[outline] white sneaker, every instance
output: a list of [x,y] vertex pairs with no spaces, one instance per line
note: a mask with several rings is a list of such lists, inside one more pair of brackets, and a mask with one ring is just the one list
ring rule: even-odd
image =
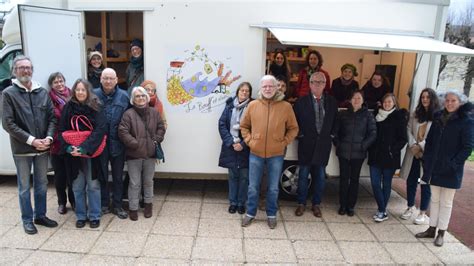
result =
[[410,219],[416,210],[416,207],[414,206],[407,208],[404,213],[400,216],[401,219],[406,220]]
[[425,224],[427,224],[429,220],[429,217],[425,214],[419,214],[414,221],[414,224],[420,225]]

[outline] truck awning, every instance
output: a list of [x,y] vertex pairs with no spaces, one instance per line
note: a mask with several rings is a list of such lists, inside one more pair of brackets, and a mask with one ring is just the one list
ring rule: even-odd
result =
[[267,28],[282,44],[289,45],[317,46],[345,48],[374,50],[422,53],[447,55],[466,56],[474,56],[474,50],[437,40],[430,37],[420,36],[416,36],[416,34],[403,33],[386,33],[368,32],[353,30],[344,30],[343,28],[333,29],[292,28],[287,26],[279,27],[264,25],[258,27]]

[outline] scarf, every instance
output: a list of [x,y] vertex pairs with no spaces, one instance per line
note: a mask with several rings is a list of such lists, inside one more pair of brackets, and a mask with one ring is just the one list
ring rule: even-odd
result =
[[98,68],[95,68],[91,65],[89,65],[88,70],[88,75],[89,79],[94,78],[100,80],[100,77],[102,72],[104,68],[102,65]]
[[63,91],[61,93],[53,89],[50,90],[49,94],[52,101],[55,107],[59,109],[59,110],[61,113],[64,107],[64,106],[70,98],[71,94],[71,92],[69,88],[67,87],[65,87]]
[[250,98],[240,103],[239,102],[238,97],[235,97],[233,104],[232,114],[230,124],[230,132],[233,137],[234,141],[234,143],[238,143],[241,141],[239,136],[240,130],[240,120],[244,110],[247,106],[250,100]]
[[159,113],[162,117],[163,113],[163,105],[161,101],[159,99],[156,94],[152,96],[150,96],[150,100],[149,105],[150,107],[154,107]]
[[342,77],[340,77],[341,83],[343,86],[348,86],[352,83],[353,79],[352,77],[350,80],[346,80]]
[[141,71],[143,70],[143,62],[144,64],[143,58],[143,54],[138,57],[134,57],[132,56],[130,60],[130,64],[134,67],[133,68],[137,69]]
[[392,108],[391,110],[387,111],[381,108],[380,108],[377,115],[376,116],[376,120],[377,122],[381,122],[385,120],[390,114],[396,110],[396,108]]
[[312,69],[309,65],[306,69],[307,69],[307,79],[310,80],[310,78],[312,75],[314,73],[319,71],[319,67],[313,68]]

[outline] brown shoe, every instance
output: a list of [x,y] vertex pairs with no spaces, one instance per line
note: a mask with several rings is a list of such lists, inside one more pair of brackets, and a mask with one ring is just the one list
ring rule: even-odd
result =
[[144,217],[147,218],[153,217],[152,216],[152,211],[153,207],[152,203],[144,203]]
[[305,210],[305,205],[299,204],[296,210],[295,211],[295,215],[298,216],[302,216],[304,214]]
[[438,230],[438,234],[434,242],[434,245],[439,247],[443,246],[444,242],[443,236],[444,238],[444,232],[446,231],[442,230]]
[[316,217],[321,218],[322,216],[321,209],[320,211],[319,205],[313,205],[312,208],[313,215]]
[[426,231],[419,233],[418,233],[414,236],[417,238],[434,238],[436,235],[436,227],[432,227],[430,226]]
[[138,214],[136,210],[130,210],[129,213],[129,218],[133,221],[137,221],[138,219]]

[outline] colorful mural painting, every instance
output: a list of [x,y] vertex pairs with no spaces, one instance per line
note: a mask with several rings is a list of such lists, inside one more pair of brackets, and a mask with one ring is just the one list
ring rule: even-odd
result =
[[233,75],[233,72],[229,65],[232,64],[232,57],[227,56],[222,60],[213,59],[205,48],[196,44],[192,50],[183,49],[183,57],[171,60],[169,66],[167,73],[167,99],[170,105],[177,107],[181,107],[185,112],[196,112],[207,113],[212,112],[215,107],[222,105],[231,94],[231,85],[236,81],[240,79],[241,75]]

